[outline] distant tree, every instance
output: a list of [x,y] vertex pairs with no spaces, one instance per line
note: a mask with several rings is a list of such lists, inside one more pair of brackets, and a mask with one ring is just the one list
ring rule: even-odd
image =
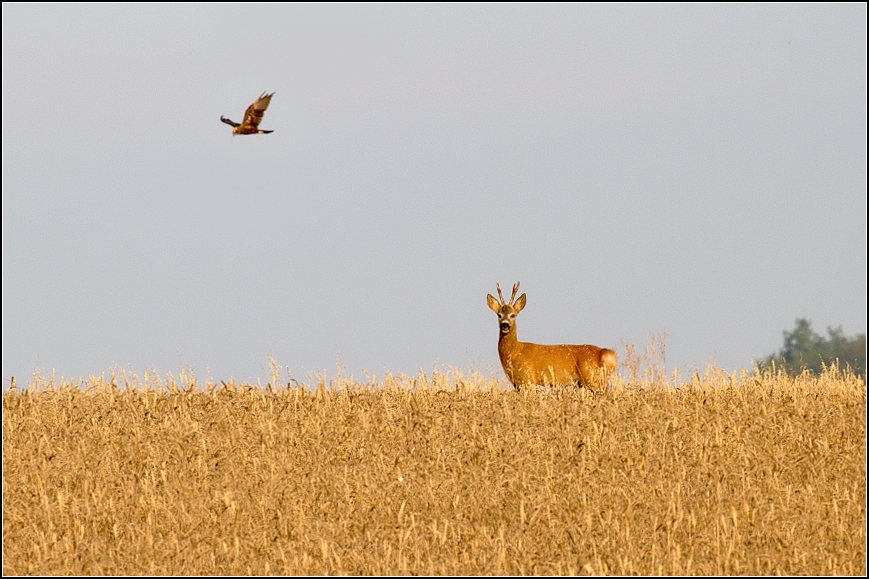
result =
[[791,372],[799,372],[806,368],[820,374],[824,365],[828,366],[838,360],[840,368],[844,369],[846,365],[851,367],[855,374],[866,375],[866,334],[859,334],[850,338],[845,336],[841,325],[837,328],[827,327],[829,337],[826,338],[814,332],[809,320],[798,318],[793,331],[783,331],[784,343],[783,347],[779,352],[768,357],[761,362],[761,366],[767,366],[773,362]]

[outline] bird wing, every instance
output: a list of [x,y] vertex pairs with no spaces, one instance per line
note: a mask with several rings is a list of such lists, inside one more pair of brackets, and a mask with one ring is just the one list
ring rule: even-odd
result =
[[221,121],[234,127],[236,127],[240,126],[240,124],[222,116],[220,118]]
[[267,108],[274,93],[268,94],[264,92],[258,99],[247,108],[242,125],[247,128],[256,129],[262,120],[264,113]]

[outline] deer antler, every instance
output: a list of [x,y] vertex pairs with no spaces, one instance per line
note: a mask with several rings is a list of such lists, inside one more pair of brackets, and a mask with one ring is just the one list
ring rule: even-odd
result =
[[511,298],[509,305],[512,306],[514,305],[514,300],[516,295],[519,288],[519,282],[517,282],[513,287]]
[[500,288],[499,286],[500,285],[496,283],[496,286],[501,305],[506,305]]

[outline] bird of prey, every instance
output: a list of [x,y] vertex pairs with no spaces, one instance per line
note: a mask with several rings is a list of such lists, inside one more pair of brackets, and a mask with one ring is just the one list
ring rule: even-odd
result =
[[233,132],[234,135],[243,134],[265,134],[272,133],[274,130],[264,130],[257,128],[260,123],[274,93],[268,94],[264,92],[256,101],[249,106],[245,112],[243,122],[239,124],[223,116],[219,117],[221,121],[234,127]]

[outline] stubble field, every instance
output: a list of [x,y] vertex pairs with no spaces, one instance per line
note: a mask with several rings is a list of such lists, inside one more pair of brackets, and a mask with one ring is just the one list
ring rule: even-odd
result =
[[629,382],[616,377],[611,390],[596,395],[583,390],[516,392],[503,381],[455,372],[374,380],[364,384],[338,379],[329,384],[267,386],[197,384],[192,378],[117,376],[74,384],[37,377],[26,387],[3,392],[3,574],[727,574],[866,574],[866,380],[833,370],[821,376],[741,373],[736,376],[712,370],[686,381]]

